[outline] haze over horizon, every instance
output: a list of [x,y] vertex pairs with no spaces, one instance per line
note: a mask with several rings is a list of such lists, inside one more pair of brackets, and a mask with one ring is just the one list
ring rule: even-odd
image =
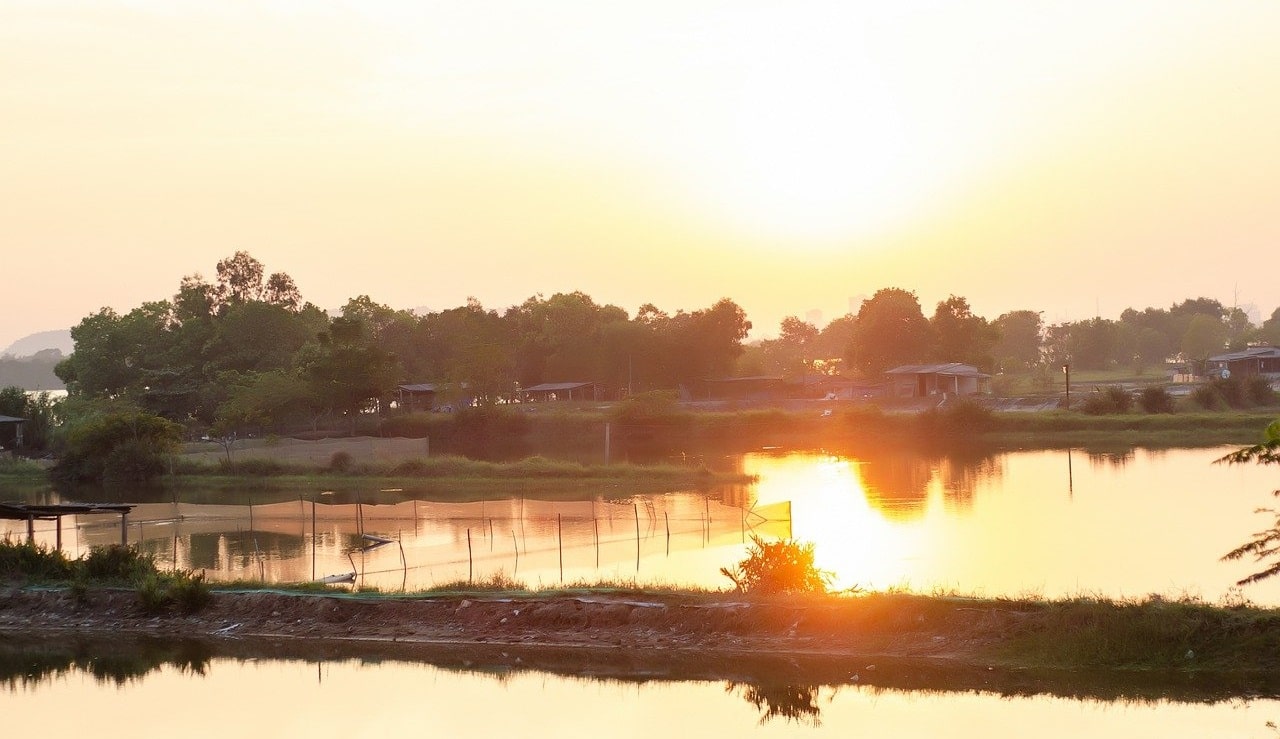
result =
[[645,301],[670,311],[701,308],[727,296],[745,308],[758,337],[774,334],[782,317],[819,309],[828,321],[850,310],[849,299],[891,285],[915,291],[926,312],[950,294],[962,295],[985,317],[1028,307],[1055,323],[1203,296],[1257,308],[1264,319],[1279,301],[1269,265],[1276,252],[1280,113],[1280,4],[1195,2],[753,3],[715,1],[614,6],[585,2],[391,3],[39,2],[0,0],[0,108],[0,168],[0,210],[8,278],[0,295],[0,347],[36,331],[69,327],[105,305],[121,311],[173,295],[183,274],[212,275],[216,262],[240,249],[293,276],[306,299],[330,309],[361,293],[397,308],[459,306],[470,296],[499,310],[533,295],[578,290],[632,312]]

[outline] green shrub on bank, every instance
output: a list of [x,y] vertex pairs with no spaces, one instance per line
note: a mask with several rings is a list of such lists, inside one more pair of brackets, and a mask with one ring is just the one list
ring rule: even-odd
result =
[[1127,413],[1131,409],[1133,402],[1133,397],[1124,389],[1118,386],[1107,386],[1087,395],[1081,406],[1081,411],[1089,415],[1103,415]]
[[1174,413],[1174,399],[1163,386],[1151,386],[1143,389],[1139,397],[1139,405],[1143,411],[1149,414],[1168,413]]
[[68,583],[77,603],[85,603],[90,585],[124,585],[136,587],[140,606],[148,613],[156,613],[174,608],[192,614],[206,605],[212,597],[203,575],[184,571],[164,573],[157,569],[153,557],[134,548],[117,545],[93,548],[82,558],[69,560],[63,552],[32,544],[0,540],[0,580],[39,583]]

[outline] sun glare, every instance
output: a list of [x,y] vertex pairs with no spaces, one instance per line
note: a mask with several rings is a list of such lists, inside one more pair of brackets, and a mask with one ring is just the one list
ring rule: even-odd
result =
[[814,543],[817,566],[834,574],[832,586],[837,590],[850,588],[881,589],[905,584],[909,573],[903,568],[903,562],[926,545],[921,527],[913,524],[893,521],[869,504],[854,461],[836,457],[825,457],[818,460],[800,455],[789,455],[784,458],[750,454],[745,461],[745,473],[761,476],[758,491],[760,505],[791,500],[792,535],[795,540]]

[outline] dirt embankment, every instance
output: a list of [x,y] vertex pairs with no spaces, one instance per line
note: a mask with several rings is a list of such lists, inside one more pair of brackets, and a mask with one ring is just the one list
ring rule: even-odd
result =
[[[1280,636],[1280,614],[1161,603],[1144,605],[1044,604],[896,595],[844,598],[749,599],[729,594],[574,593],[550,595],[438,595],[411,597],[298,594],[283,592],[217,592],[199,613],[147,614],[132,590],[92,590],[77,597],[71,590],[0,588],[0,654],[27,649],[91,654],[160,639],[198,641],[197,653],[210,656],[322,659],[351,658],[422,660],[453,668],[539,669],[558,673],[640,679],[656,677],[722,680],[755,684],[867,684],[910,689],[991,690],[1008,694],[1047,692],[1072,696],[1162,698],[1176,695],[1191,700],[1280,695],[1280,672],[1274,663]],[[1167,653],[1160,664],[1101,670],[1124,644],[1141,636],[1139,648]],[[1063,658],[1042,659],[1057,644],[1074,641],[1106,659],[1069,666]],[[1194,634],[1190,649],[1176,634]],[[1258,657],[1241,663],[1241,648]]]

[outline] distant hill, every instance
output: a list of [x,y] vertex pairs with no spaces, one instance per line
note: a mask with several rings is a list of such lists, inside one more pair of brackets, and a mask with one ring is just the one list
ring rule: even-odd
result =
[[18,358],[32,356],[44,350],[51,349],[57,349],[64,356],[72,353],[74,344],[69,329],[38,332],[25,337],[18,340],[0,352],[0,356],[8,356]]
[[63,357],[62,352],[55,348],[41,350],[32,355],[19,358],[7,355],[0,356],[0,387],[16,386],[28,391],[43,390],[57,390],[64,389],[64,384],[54,373],[54,368]]

